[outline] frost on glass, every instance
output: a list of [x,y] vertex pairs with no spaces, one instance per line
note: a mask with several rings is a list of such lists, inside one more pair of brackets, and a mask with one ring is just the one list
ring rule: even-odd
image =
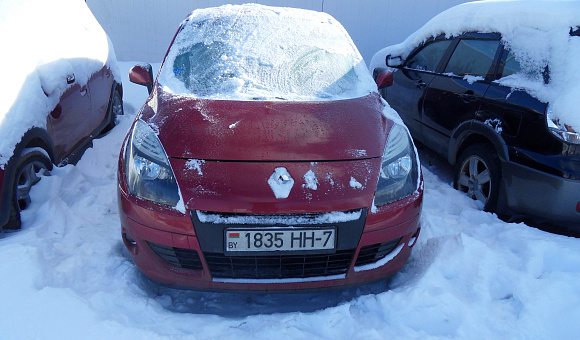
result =
[[194,12],[178,34],[162,68],[160,84],[169,92],[205,98],[247,100],[316,100],[350,98],[362,96],[374,91],[374,83],[368,73],[360,55],[341,25],[327,15],[317,13],[318,17],[293,15],[289,9],[279,9],[283,12],[276,12],[253,6],[243,6],[241,10],[233,6],[215,13]]

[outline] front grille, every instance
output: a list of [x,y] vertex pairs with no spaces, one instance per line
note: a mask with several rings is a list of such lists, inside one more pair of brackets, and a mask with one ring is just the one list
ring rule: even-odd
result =
[[398,245],[402,238],[398,238],[389,242],[381,243],[362,247],[359,253],[356,261],[355,266],[359,266],[368,264],[373,263],[382,259],[395,249],[397,245]]
[[204,252],[205,259],[213,277],[220,278],[224,278],[269,279],[294,278],[303,278],[345,274],[347,271],[354,255],[354,249],[340,250],[333,254],[299,255],[253,256],[226,256],[222,253],[216,253]]
[[181,268],[195,270],[199,270],[203,269],[203,268],[198,252],[194,250],[190,249],[180,248],[156,244],[151,242],[147,242],[151,249],[160,257],[164,260],[173,265]]

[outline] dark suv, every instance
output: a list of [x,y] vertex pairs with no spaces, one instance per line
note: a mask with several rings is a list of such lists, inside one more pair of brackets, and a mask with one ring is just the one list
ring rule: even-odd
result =
[[[415,49],[405,58],[388,55],[385,62],[392,69],[376,68],[374,72],[377,83],[384,83],[381,93],[391,106],[399,113],[415,140],[445,157],[455,168],[454,186],[471,197],[482,202],[485,210],[512,216],[523,215],[537,217],[568,226],[580,227],[580,136],[574,130],[565,128],[550,116],[550,104],[539,101],[524,90],[501,85],[499,79],[521,71],[520,65],[503,43],[499,33],[467,33],[451,38],[443,36],[429,39]],[[549,67],[538,71],[538,78],[549,84]],[[572,36],[577,32],[571,29],[571,39],[580,39]]]

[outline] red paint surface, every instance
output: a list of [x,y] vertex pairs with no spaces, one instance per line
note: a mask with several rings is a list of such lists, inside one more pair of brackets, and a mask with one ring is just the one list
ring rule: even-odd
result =
[[[137,243],[138,251],[136,255],[132,253],[133,260],[142,272],[153,280],[178,287],[208,290],[274,291],[281,290],[304,290],[330,288],[355,285],[371,282],[387,278],[395,274],[406,262],[411,252],[409,242],[420,226],[419,222],[422,198],[422,192],[406,199],[406,204],[396,204],[392,207],[386,206],[368,215],[367,222],[354,258],[355,260],[361,247],[391,240],[403,237],[404,247],[396,257],[385,265],[376,269],[359,272],[354,271],[354,259],[344,278],[308,282],[276,283],[274,279],[264,283],[251,283],[217,282],[212,280],[197,239],[192,233],[181,234],[164,231],[164,225],[157,224],[159,220],[166,220],[162,213],[158,213],[144,224],[138,223],[128,216],[123,209],[131,205],[126,196],[120,194],[122,233],[128,233]],[[171,265],[156,255],[147,245],[145,241],[152,241],[156,243],[175,247],[196,250],[200,255],[204,269],[199,271],[183,269]],[[183,224],[187,219],[191,225],[191,220],[188,216],[184,216]],[[396,224],[392,222],[401,222]]]
[[348,100],[315,102],[296,102],[232,101],[189,98],[164,94],[156,96],[158,88],[143,109],[142,119],[158,129],[158,135],[169,157],[191,158],[210,160],[296,161],[348,160],[378,157],[382,155],[387,133],[391,124],[381,113],[383,105],[378,94],[370,94],[364,97]]

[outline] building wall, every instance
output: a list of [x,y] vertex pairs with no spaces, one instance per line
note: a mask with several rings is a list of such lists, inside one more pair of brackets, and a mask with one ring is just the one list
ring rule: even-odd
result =
[[[194,9],[217,6],[228,3],[235,4],[247,3],[247,1],[195,0],[86,0],[87,4],[110,37],[115,47],[117,58],[122,61],[160,62],[180,22]],[[467,1],[461,0],[285,0],[253,0],[257,3],[274,6],[295,7],[327,12],[341,22],[351,36],[366,62],[369,62],[374,53],[383,47],[401,42],[410,34],[427,22],[433,16],[446,9]]]

